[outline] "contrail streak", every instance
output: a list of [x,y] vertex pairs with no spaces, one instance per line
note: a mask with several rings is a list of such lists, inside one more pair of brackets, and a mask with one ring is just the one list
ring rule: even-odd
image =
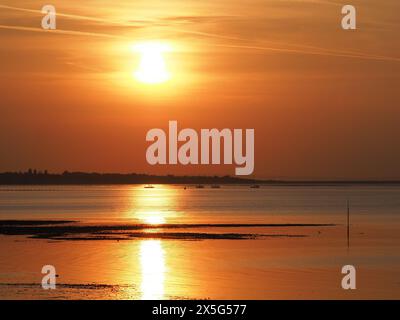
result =
[[[94,17],[88,16],[77,15],[61,13],[57,12],[57,16],[68,18],[76,20],[81,20],[98,22],[102,23],[118,25],[125,26],[129,26],[134,27],[135,25],[131,23],[116,20],[112,20]],[[0,8],[24,12],[42,14],[41,10],[24,8],[5,5],[0,5]],[[142,23],[147,21],[138,21],[139,23],[142,22]]]
[[[212,44],[215,46],[220,47],[253,50],[273,51],[282,53],[295,54],[300,54],[326,56],[352,58],[382,61],[388,61],[399,62],[400,58],[376,55],[361,52],[337,50],[308,45],[266,41],[249,41],[248,39],[237,37],[198,31],[184,30],[177,28],[168,27],[168,31],[177,33],[181,33],[232,41],[249,42],[257,43],[259,45],[221,44]],[[111,20],[100,18],[68,14],[58,13],[56,15],[72,19],[93,21],[108,24],[132,27],[139,27],[129,22]],[[102,33],[65,30],[56,29],[51,31],[59,34],[83,36],[88,36],[119,39],[128,39],[128,37]],[[40,28],[0,25],[0,28],[14,30],[38,32],[48,32]],[[0,5],[1,8],[33,13],[41,13],[40,10],[22,8],[4,5]],[[297,2],[314,2],[324,4],[341,5],[332,1],[324,0],[301,0]],[[146,23],[149,28],[154,26],[155,21],[139,21],[144,28]],[[275,46],[286,46],[298,48],[296,49],[277,47]],[[274,47],[265,45],[266,43],[273,44]]]
[[233,45],[223,44],[221,45],[217,44],[213,45],[215,46],[228,48],[247,49],[257,50],[270,51],[280,52],[286,53],[312,55],[337,57],[354,58],[369,60],[390,61],[400,62],[400,58],[396,58],[383,56],[355,55],[342,53],[337,53],[325,51],[318,52],[314,51],[314,52],[310,51],[294,49],[279,48],[262,46],[238,45]]
[[51,33],[58,34],[70,35],[81,36],[85,36],[100,37],[104,38],[121,39],[127,39],[126,37],[118,36],[110,34],[99,33],[87,32],[78,31],[66,30],[59,29],[53,30],[47,30],[40,28],[30,27],[12,26],[4,25],[0,25],[0,29],[6,29],[11,30],[22,31],[39,32],[51,34]]

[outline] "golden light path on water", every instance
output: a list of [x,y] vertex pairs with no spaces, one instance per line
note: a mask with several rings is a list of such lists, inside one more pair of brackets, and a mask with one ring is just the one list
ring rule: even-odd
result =
[[[166,264],[164,244],[161,240],[148,239],[140,242],[139,254],[141,278],[140,291],[142,300],[155,300],[164,299],[165,292]],[[167,223],[167,218],[177,215],[173,212],[164,210],[174,204],[177,196],[175,189],[162,186],[147,188],[143,188],[138,196],[136,193],[132,200],[132,208],[129,213],[130,216],[146,224],[157,225]]]
[[141,300],[158,300],[164,298],[164,284],[166,267],[165,263],[164,250],[160,240],[142,240],[140,246],[140,253],[141,275]]
[[140,190],[135,190],[132,196],[130,207],[128,211],[128,218],[134,219],[146,224],[150,224],[154,225],[167,223],[171,218],[175,218],[179,215],[177,212],[171,209],[176,203],[179,191],[176,189],[158,185],[153,188],[144,188]]

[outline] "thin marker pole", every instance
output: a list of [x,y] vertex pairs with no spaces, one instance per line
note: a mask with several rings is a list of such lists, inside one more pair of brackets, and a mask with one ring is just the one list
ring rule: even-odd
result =
[[350,219],[350,215],[349,200],[347,200],[347,246],[349,249],[350,245],[350,224],[349,226]]

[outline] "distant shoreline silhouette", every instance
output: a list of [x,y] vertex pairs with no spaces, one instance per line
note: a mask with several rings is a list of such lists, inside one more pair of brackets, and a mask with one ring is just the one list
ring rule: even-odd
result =
[[46,171],[29,170],[25,172],[6,172],[0,173],[0,185],[75,185],[128,184],[180,184],[184,185],[199,184],[210,184],[214,185],[233,184],[239,185],[244,184],[296,186],[331,185],[352,185],[356,184],[363,185],[377,184],[382,185],[400,185],[400,181],[376,180],[306,180],[300,181],[294,180],[269,180],[242,178],[227,175],[225,176],[203,176],[171,175],[155,175],[132,173],[125,174],[121,173],[76,172],[50,173]]

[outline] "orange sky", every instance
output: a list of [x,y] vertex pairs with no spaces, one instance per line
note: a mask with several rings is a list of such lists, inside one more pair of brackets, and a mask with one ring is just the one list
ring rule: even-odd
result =
[[[400,117],[400,42],[398,38],[400,5],[398,0],[376,0],[350,1],[357,9],[357,31],[341,30],[341,4],[349,1],[243,1],[207,0],[163,1],[159,0],[89,1],[52,1],[58,12],[57,31],[41,31],[41,1],[2,1],[0,8],[0,171],[36,169],[53,171],[74,170],[112,172],[134,172],[186,174],[234,174],[233,166],[149,166],[145,159],[147,130],[159,127],[167,130],[168,120],[178,120],[179,127],[206,128],[255,128],[255,176],[262,178],[307,179],[400,179],[399,121]],[[167,83],[156,85],[145,85],[136,81],[132,75],[139,60],[138,54],[132,51],[132,45],[149,40],[164,41],[174,49],[164,55],[171,78]]]

